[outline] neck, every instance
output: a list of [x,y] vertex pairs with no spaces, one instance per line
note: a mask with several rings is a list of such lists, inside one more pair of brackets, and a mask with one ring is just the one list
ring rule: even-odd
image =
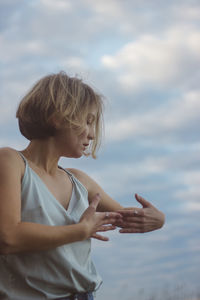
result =
[[45,171],[46,173],[53,174],[56,172],[58,166],[58,162],[60,157],[56,146],[51,139],[50,137],[49,139],[43,140],[34,140],[29,143],[28,147],[21,151],[28,160],[36,166],[41,169]]

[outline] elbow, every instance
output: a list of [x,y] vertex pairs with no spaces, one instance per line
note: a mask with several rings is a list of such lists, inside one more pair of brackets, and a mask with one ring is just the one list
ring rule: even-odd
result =
[[9,250],[9,247],[7,247],[4,245],[0,244],[0,255],[6,255],[11,254]]
[[6,255],[10,254],[10,249],[9,251],[10,248],[8,244],[3,240],[1,238],[0,243],[0,255]]
[[15,249],[14,245],[13,240],[7,233],[1,232],[0,233],[0,255],[7,255],[15,253],[14,249]]

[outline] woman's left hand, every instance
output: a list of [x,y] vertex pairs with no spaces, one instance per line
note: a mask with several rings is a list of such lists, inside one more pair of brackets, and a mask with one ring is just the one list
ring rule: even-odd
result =
[[115,225],[121,228],[119,232],[122,233],[143,233],[152,231],[156,230],[160,228],[164,225],[165,219],[165,215],[149,202],[140,196],[136,194],[135,193],[135,197],[138,202],[142,205],[142,208],[124,208],[123,210],[117,211],[122,215],[123,219],[116,223]]

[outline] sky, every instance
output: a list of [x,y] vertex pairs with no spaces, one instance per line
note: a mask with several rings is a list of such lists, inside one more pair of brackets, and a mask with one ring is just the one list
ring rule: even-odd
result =
[[0,7],[0,129],[0,147],[10,146],[21,151],[28,143],[19,133],[15,115],[17,104],[35,82],[43,76],[63,70],[70,75],[76,75],[88,83],[105,97],[105,136],[97,160],[85,157],[77,160],[62,158],[60,162],[63,167],[73,167],[81,169],[91,176],[115,199],[125,206],[140,206],[134,199],[134,193],[138,193],[151,202],[166,214],[166,225],[160,230],[140,235],[132,234],[119,234],[117,230],[108,234],[110,242],[93,241],[93,258],[104,282],[97,294],[96,299],[122,300],[177,299],[194,299],[199,294],[200,262],[200,223],[199,219],[200,209],[200,133],[199,128],[200,96],[200,2],[191,0],[153,0],[75,0],[0,0]]

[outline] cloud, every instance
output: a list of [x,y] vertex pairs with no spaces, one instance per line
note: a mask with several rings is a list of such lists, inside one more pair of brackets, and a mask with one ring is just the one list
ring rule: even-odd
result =
[[110,17],[118,19],[122,16],[123,5],[121,2],[121,1],[110,0],[109,2],[105,0],[99,1],[86,0],[85,3],[87,3],[91,10],[98,15],[101,15],[105,17]]
[[185,95],[178,99],[165,103],[157,108],[153,107],[151,111],[144,112],[139,114],[131,114],[111,122],[108,122],[106,126],[106,133],[108,140],[113,141],[120,141],[128,139],[139,138],[152,139],[152,138],[157,140],[159,137],[159,142],[164,141],[169,142],[169,140],[175,142],[182,139],[182,131],[183,132],[188,130],[192,130],[192,135],[186,136],[183,137],[185,141],[185,139],[193,139],[198,141],[200,139],[197,128],[199,121],[199,116],[198,112],[200,109],[200,103],[199,99],[200,95],[200,91],[197,90],[186,93]]
[[13,139],[9,138],[9,139],[4,138],[0,138],[0,147],[9,147],[19,150],[25,149],[26,146],[27,148],[28,142],[28,141],[19,137],[14,137]]
[[[186,206],[185,204],[185,210],[188,210],[190,212],[200,212],[200,200],[196,201],[197,202],[191,201],[189,199],[191,199],[191,197],[196,196],[198,195],[198,199],[200,199],[200,190],[197,191],[199,192],[195,191],[195,194],[190,192],[188,196],[190,197],[188,197],[188,202]],[[185,198],[187,196],[187,192],[186,194],[184,193]]]
[[61,12],[62,14],[64,10],[65,13],[66,10],[70,10],[71,6],[71,1],[65,0],[57,0],[56,2],[52,0],[40,0],[40,4],[42,7],[43,5],[45,9],[52,10],[54,12],[56,11],[54,10]]
[[169,28],[162,36],[157,35],[157,36],[148,34],[140,36],[138,39],[125,45],[114,55],[104,55],[102,58],[102,63],[104,67],[113,72],[118,72],[117,80],[125,90],[134,90],[146,85],[154,85],[162,87],[167,87],[176,86],[184,88],[185,84],[188,85],[188,77],[190,85],[192,77],[196,82],[196,77],[199,77],[200,55],[199,57],[200,45],[200,32],[194,28]]
[[[106,144],[97,161],[83,158],[79,160],[62,159],[61,164],[66,167],[76,167],[83,170],[90,175],[112,196],[126,206],[139,206],[132,193],[138,192],[166,213],[166,225],[162,230],[145,235],[129,235],[123,236],[116,233],[109,233],[111,243],[101,243],[97,241],[94,245],[97,264],[105,280],[102,289],[97,294],[97,299],[132,299],[133,293],[139,299],[143,299],[139,290],[145,286],[146,294],[152,289],[157,290],[168,283],[170,287],[178,281],[195,285],[199,277],[198,263],[199,259],[198,232],[199,216],[199,176],[200,162],[199,155],[200,145],[199,124],[200,98],[199,81],[200,51],[199,16],[200,6],[199,1],[194,1],[126,0],[96,1],[88,0],[66,1],[41,0],[35,1],[2,0],[0,9],[1,77],[0,146],[8,146],[19,149],[25,148],[27,142],[17,131],[15,112],[18,101],[37,79],[50,72],[56,72],[61,69],[80,74],[84,78],[89,78],[93,85],[98,87],[111,102],[110,112],[106,115]],[[118,286],[113,292],[112,286]]]
[[186,171],[181,173],[183,174],[180,174],[179,181],[182,183],[183,187],[182,189],[177,189],[174,194],[175,198],[184,203],[184,209],[185,211],[194,212],[199,212],[200,210],[200,189],[199,185],[200,171],[198,170],[184,170]]
[[64,60],[63,61],[62,63],[63,69],[71,70],[69,69],[77,70],[78,74],[80,74],[83,69],[83,71],[87,70],[87,65],[85,61],[80,57],[76,56],[70,56]]
[[[191,1],[194,3],[188,3],[188,1],[182,1],[182,3],[176,4],[173,6],[172,12],[175,18],[176,18],[176,22],[181,22],[184,24],[191,21],[193,23],[195,22],[193,21],[198,21],[199,19],[200,10],[199,1]],[[181,6],[181,7],[179,6],[180,4]]]

